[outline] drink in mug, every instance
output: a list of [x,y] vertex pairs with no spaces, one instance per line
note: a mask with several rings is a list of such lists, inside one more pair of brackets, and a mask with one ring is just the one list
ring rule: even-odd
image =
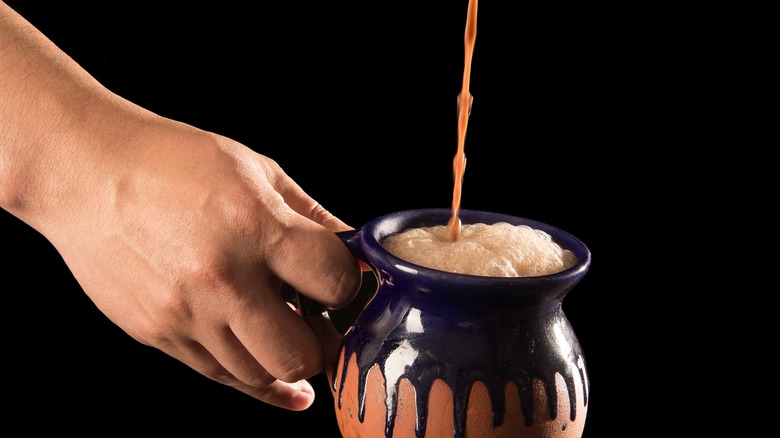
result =
[[462,274],[493,277],[524,277],[546,275],[562,271],[575,264],[576,258],[573,253],[554,242],[549,234],[541,230],[525,225],[514,225],[504,222],[491,224],[477,223],[463,225],[457,239],[452,241],[447,226],[441,225],[411,228],[386,237],[382,242],[382,246],[389,252],[397,257],[414,264],[443,271]]

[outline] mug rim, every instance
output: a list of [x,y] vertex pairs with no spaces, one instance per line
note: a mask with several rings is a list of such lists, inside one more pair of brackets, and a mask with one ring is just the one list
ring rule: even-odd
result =
[[419,208],[396,211],[379,216],[361,226],[363,237],[364,251],[383,252],[383,256],[393,267],[410,273],[438,276],[448,279],[456,278],[460,281],[481,282],[488,280],[493,282],[522,283],[558,281],[581,276],[589,269],[591,261],[591,252],[582,240],[567,231],[544,222],[506,213],[472,209],[460,209],[459,216],[463,224],[476,223],[490,223],[505,222],[515,225],[525,225],[547,232],[557,244],[573,252],[577,261],[570,267],[555,273],[533,276],[501,277],[493,277],[444,271],[419,265],[399,258],[383,248],[381,242],[385,237],[412,227],[439,225],[446,225],[452,214],[452,208]]

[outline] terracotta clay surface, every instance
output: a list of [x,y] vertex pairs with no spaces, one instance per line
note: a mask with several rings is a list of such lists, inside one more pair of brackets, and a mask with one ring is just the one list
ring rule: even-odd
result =
[[[508,383],[506,389],[506,412],[503,423],[498,427],[493,426],[493,411],[488,393],[484,385],[478,382],[473,385],[468,401],[466,438],[488,438],[495,437],[518,438],[578,438],[582,436],[587,410],[584,391],[586,382],[576,379],[577,414],[575,421],[571,420],[568,394],[564,379],[556,375],[556,385],[558,414],[552,420],[544,385],[540,380],[533,381],[533,396],[536,416],[531,425],[527,425],[521,410],[520,397],[514,383]],[[344,438],[419,438],[415,431],[417,416],[414,388],[405,378],[398,382],[398,396],[397,415],[392,426],[392,433],[388,433],[385,381],[379,366],[372,367],[367,378],[365,413],[363,421],[359,419],[357,363],[353,355],[349,362],[340,407],[338,398],[339,387],[331,387],[338,424]],[[454,437],[453,397],[449,387],[441,380],[436,380],[430,389],[426,433],[425,437]],[[342,374],[344,356],[342,350],[336,375]]]

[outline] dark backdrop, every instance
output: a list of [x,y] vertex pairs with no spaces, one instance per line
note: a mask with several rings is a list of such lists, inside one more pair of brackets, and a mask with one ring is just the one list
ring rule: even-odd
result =
[[[110,89],[157,113],[231,137],[271,157],[328,209],[354,227],[390,211],[422,207],[450,207],[452,192],[452,159],[457,148],[456,101],[463,75],[463,34],[467,1],[386,3],[366,2],[109,2],[7,1]],[[463,208],[493,210],[541,220],[575,234],[589,246],[594,257],[589,275],[567,296],[563,306],[583,346],[591,379],[591,399],[584,437],[601,437],[630,424],[638,410],[618,377],[632,371],[631,345],[619,340],[636,335],[624,325],[631,317],[615,311],[625,286],[618,279],[629,258],[619,253],[617,224],[632,223],[637,212],[626,207],[637,193],[627,186],[632,171],[626,150],[641,150],[654,142],[654,134],[634,118],[635,98],[654,92],[638,80],[639,71],[646,69],[635,53],[648,51],[643,40],[631,35],[631,15],[619,23],[596,10],[505,8],[506,2],[483,2],[480,6],[471,84],[474,103],[465,147],[468,158],[462,202]],[[7,382],[2,393],[15,402],[5,407],[4,421],[33,429],[49,426],[74,431],[118,430],[243,433],[271,437],[265,426],[289,427],[290,436],[338,437],[330,396],[321,378],[312,379],[320,394],[311,410],[295,413],[269,407],[209,380],[162,353],[137,343],[99,313],[77,284],[53,247],[33,230],[5,212],[0,212],[0,236],[2,240],[3,352]],[[34,422],[23,421],[22,412],[35,412]]]

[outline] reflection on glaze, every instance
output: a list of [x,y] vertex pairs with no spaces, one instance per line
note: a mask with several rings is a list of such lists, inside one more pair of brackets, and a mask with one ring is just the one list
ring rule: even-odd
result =
[[[419,353],[411,345],[408,340],[402,340],[398,345],[394,347],[385,360],[382,368],[386,381],[395,382],[399,382],[406,372],[414,363]],[[398,395],[398,384],[386,388],[387,397],[385,402],[388,412],[394,412]],[[360,404],[362,413],[360,418],[362,422],[365,409],[364,401],[365,391],[363,391]]]

